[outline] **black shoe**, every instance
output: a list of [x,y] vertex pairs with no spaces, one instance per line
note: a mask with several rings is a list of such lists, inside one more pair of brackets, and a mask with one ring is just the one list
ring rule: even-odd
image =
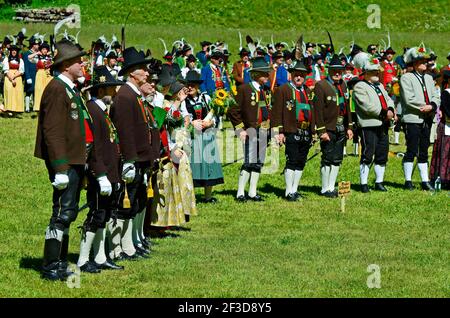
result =
[[64,261],[60,261],[62,262],[59,262],[58,272],[61,278],[64,279],[65,279],[70,276],[74,274],[76,274],[68,268],[68,262]]
[[429,183],[431,182],[422,182],[421,184],[422,190],[427,191],[435,191],[434,187]]
[[303,199],[303,197],[299,192],[295,192],[294,194],[297,199]]
[[147,254],[141,249],[136,249],[136,253],[133,255],[135,255],[137,259],[142,259],[140,258],[146,259],[150,258],[149,254]]
[[364,193],[368,193],[370,192],[369,188],[367,184],[361,184],[361,192]]
[[296,193],[289,193],[285,198],[286,200],[290,202],[294,202],[298,200],[298,197],[294,194]]
[[149,255],[150,254],[150,250],[147,249],[142,246],[143,247],[139,246],[135,246],[136,251],[140,253],[141,254]]
[[375,183],[375,189],[376,191],[387,192],[387,189],[384,187],[383,183]]
[[265,200],[261,197],[262,196],[256,195],[253,197],[248,197],[249,200],[257,202],[261,202]]
[[201,202],[205,203],[216,203],[219,201],[214,197],[210,197],[212,198],[205,199]]
[[410,190],[414,190],[415,188],[412,182],[410,181],[406,181],[404,187],[406,188],[404,189]]
[[138,259],[139,257],[136,253],[132,255],[131,256],[125,253],[126,252],[121,252],[119,256],[114,260],[119,261],[133,261]]
[[66,279],[60,273],[59,269],[60,265],[60,262],[55,262],[43,267],[42,266],[41,278],[53,281],[62,280]]
[[95,264],[95,263],[88,261],[83,265],[80,267],[79,267],[82,272],[91,273],[95,274],[96,273],[100,273],[101,271]]
[[142,240],[141,241],[142,243],[145,248],[148,249],[152,246],[151,245],[150,241],[149,241],[145,238]]
[[101,270],[124,270],[124,266],[122,266],[115,264],[112,260],[108,259],[103,263],[101,264],[95,263],[96,267]]
[[247,201],[246,197],[242,195],[237,197],[234,199],[238,202],[241,202],[242,203]]
[[328,191],[322,194],[326,197],[329,198],[337,198],[338,196],[338,194],[336,190],[332,190],[334,191]]

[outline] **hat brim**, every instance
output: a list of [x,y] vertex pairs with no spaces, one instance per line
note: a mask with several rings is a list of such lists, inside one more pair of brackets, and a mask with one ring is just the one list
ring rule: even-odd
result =
[[118,76],[126,75],[125,74],[126,72],[133,67],[140,65],[146,66],[143,68],[147,69],[147,64],[151,63],[151,61],[150,59],[146,59],[146,60],[137,61],[123,66],[121,70],[119,71]]
[[345,66],[341,65],[329,65],[328,68],[330,70],[345,70]]
[[99,83],[88,87],[86,90],[90,90],[97,89],[103,87],[120,86],[124,85],[125,83],[121,81],[118,81],[114,82],[109,82]]
[[69,55],[63,58],[58,60],[57,57],[54,61],[51,66],[52,70],[53,69],[57,66],[61,64],[62,62],[66,61],[80,57],[85,56],[87,53],[85,51],[81,51],[76,54]]
[[269,67],[265,67],[261,68],[253,68],[248,71],[252,73],[258,72],[263,73],[270,73],[272,69]]
[[205,81],[201,80],[189,80],[183,79],[179,81],[186,84],[201,84]]
[[308,73],[308,70],[305,68],[298,68],[292,67],[294,68],[288,68],[288,72],[292,73],[293,72],[303,72]]

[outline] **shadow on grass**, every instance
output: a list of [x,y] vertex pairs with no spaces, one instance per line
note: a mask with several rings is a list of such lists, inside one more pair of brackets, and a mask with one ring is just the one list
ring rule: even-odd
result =
[[[43,262],[43,258],[41,257],[24,257],[20,260],[19,267],[19,268],[24,269],[28,269],[33,270],[39,272],[41,272]],[[79,254],[71,253],[69,253],[67,259],[69,263],[77,263],[79,256]]]
[[225,189],[218,191],[213,191],[213,195],[219,195],[230,196],[235,197],[237,192],[237,187],[234,191],[234,188],[233,190],[229,189]]
[[[180,235],[176,233],[172,233],[167,231],[172,231],[175,229],[173,228],[170,229],[154,229],[150,230],[147,237],[151,238],[152,239],[161,239],[169,237],[172,238],[176,238],[180,237]],[[190,231],[190,229],[186,229],[186,231]]]
[[[270,194],[274,194],[278,197],[283,198],[285,197],[285,189],[283,188],[275,187],[271,184],[267,183],[265,183],[263,187],[260,188],[260,192],[263,193]],[[301,185],[301,183],[298,189],[301,194],[305,194],[306,196],[313,195],[317,195],[320,191],[321,187],[317,186]]]
[[42,257],[23,257],[20,261],[19,267],[22,269],[30,269],[39,272],[41,271],[43,261]]

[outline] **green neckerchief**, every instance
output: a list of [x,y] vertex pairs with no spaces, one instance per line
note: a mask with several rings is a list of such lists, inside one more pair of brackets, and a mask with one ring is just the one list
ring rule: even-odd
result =
[[92,119],[86,107],[83,99],[80,93],[74,90],[66,83],[58,77],[55,78],[66,87],[66,92],[70,99],[72,103],[71,104],[70,115],[74,120],[79,119],[80,126],[81,132],[84,138],[86,133],[85,134],[84,120],[86,120],[90,126],[93,132],[92,125]]

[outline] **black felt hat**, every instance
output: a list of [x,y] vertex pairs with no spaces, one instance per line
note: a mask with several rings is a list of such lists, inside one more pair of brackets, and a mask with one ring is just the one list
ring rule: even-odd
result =
[[203,83],[203,79],[202,81],[201,76],[197,71],[193,70],[190,70],[186,75],[186,76],[182,81],[182,82],[187,83],[192,83],[199,84]]
[[336,54],[334,54],[331,59],[328,65],[328,69],[333,70],[344,70],[345,68],[344,64],[343,66],[340,59],[338,55]]
[[129,47],[124,50],[123,53],[124,62],[123,63],[122,69],[120,70],[118,75],[121,76],[123,75],[133,67],[136,66],[142,65],[144,69],[148,67],[145,66],[150,63],[151,60],[146,58],[144,52],[142,51],[137,51],[135,47]]

